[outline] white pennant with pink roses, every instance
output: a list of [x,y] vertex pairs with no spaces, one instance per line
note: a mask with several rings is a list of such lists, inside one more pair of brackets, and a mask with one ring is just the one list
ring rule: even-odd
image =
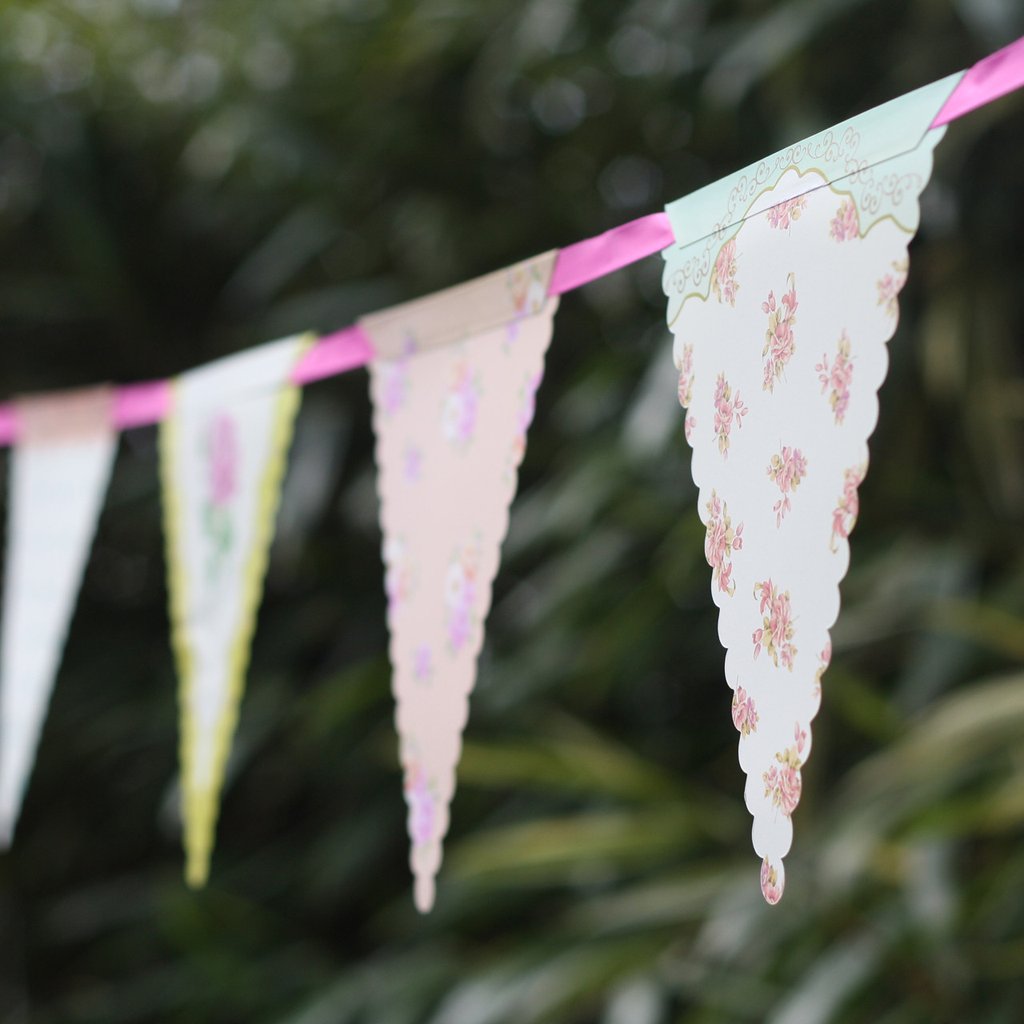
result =
[[859,511],[857,489],[868,467],[867,440],[877,421],[877,393],[889,365],[886,344],[896,327],[899,292],[907,276],[907,247],[919,224],[918,198],[930,175],[933,148],[943,133],[928,127],[957,81],[953,76],[807,140],[667,207],[679,245],[666,250],[664,282],[682,405],[706,542],[733,709],[755,851],[762,861],[761,888],[768,903],[778,902],[784,887],[783,858],[792,846],[792,815],[801,797],[802,769],[811,749],[811,721],[820,705],[822,676],[832,655],[829,631],[839,612],[839,584],[849,564],[848,537]]

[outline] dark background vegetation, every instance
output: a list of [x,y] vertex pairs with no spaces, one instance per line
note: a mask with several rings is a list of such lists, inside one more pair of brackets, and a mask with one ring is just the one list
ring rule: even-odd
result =
[[[126,432],[13,850],[0,858],[0,1018],[4,1023],[525,1024],[536,1021],[610,1024],[1015,1022],[1024,1019],[1024,267],[1024,102],[1019,94],[953,124],[940,148],[911,262],[848,578],[781,906],[762,904],[679,407],[656,257],[564,298],[481,662],[435,913],[421,919],[412,908],[388,669],[365,374],[358,372],[307,388],[208,887],[196,895],[183,886],[175,781],[177,736],[152,428]],[[636,217],[809,133],[965,66],[1024,32],[1016,0],[575,0],[6,0],[0,4],[0,392],[155,378],[296,330],[337,328],[361,313],[433,290]]]

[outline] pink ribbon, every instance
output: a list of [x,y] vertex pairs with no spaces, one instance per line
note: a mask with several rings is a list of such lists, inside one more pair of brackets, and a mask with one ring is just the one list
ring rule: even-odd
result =
[[560,295],[622,268],[645,257],[656,253],[673,244],[675,240],[667,214],[662,212],[645,216],[560,250],[548,290],[550,295]]
[[930,126],[936,128],[1024,86],[1024,36],[1004,48],[976,63],[966,72]]
[[372,343],[366,332],[358,325],[352,325],[322,338],[307,352],[296,366],[291,376],[293,383],[301,386],[317,380],[340,374],[367,364],[373,357]]
[[[560,295],[620,269],[675,243],[667,214],[655,212],[560,250],[548,289],[550,295]],[[1024,86],[1024,36],[969,68],[932,122],[934,129]],[[303,385],[366,365],[373,357],[372,343],[364,330],[356,324],[322,338],[302,358],[292,374],[292,382]],[[170,386],[168,381],[152,381],[116,389],[113,417],[118,430],[160,422],[170,407]],[[14,443],[19,434],[17,417],[11,404],[0,404],[0,447]]]
[[119,387],[115,390],[113,417],[115,426],[119,429],[131,428],[158,422],[164,418],[171,405],[170,381],[160,380]]

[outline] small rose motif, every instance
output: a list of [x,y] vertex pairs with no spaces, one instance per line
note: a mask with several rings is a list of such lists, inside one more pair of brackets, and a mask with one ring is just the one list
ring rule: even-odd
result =
[[773,505],[773,510],[776,514],[776,523],[778,528],[786,514],[791,508],[790,495],[794,493],[807,472],[807,460],[799,449],[784,445],[778,453],[773,455],[767,469],[767,474],[777,485],[783,496]]
[[723,458],[727,458],[730,445],[730,436],[733,426],[742,427],[743,418],[748,414],[748,407],[742,402],[738,389],[735,394],[722,372],[717,377],[714,399],[715,414],[714,419],[714,428],[718,441],[718,448]]
[[746,736],[756,731],[759,717],[754,700],[743,687],[739,686],[735,691],[732,703],[732,716],[735,727],[742,735]]
[[737,267],[736,258],[736,244],[735,239],[730,239],[721,248],[712,269],[710,285],[712,291],[720,303],[727,303],[731,306],[735,306],[736,296],[740,286],[736,280]]
[[845,470],[844,475],[843,491],[833,512],[833,523],[830,549],[835,553],[838,549],[838,541],[847,539],[854,528],[859,511],[858,488],[863,479],[866,467],[853,467]]
[[845,328],[838,341],[835,359],[830,368],[827,355],[823,355],[822,360],[815,368],[819,375],[822,395],[830,388],[829,403],[832,408],[836,425],[842,425],[849,405],[854,368],[851,356],[851,343]]
[[858,237],[860,233],[858,212],[855,204],[850,198],[846,198],[841,203],[835,215],[830,224],[830,237],[839,243]]
[[760,611],[763,617],[763,626],[753,632],[754,658],[758,658],[762,649],[766,650],[777,668],[780,664],[792,671],[797,649],[792,642],[795,634],[789,593],[776,587],[770,578],[754,585],[754,596],[760,600]]
[[766,856],[762,863],[760,874],[760,883],[762,894],[769,905],[776,905],[783,895],[784,887],[784,874],[781,863],[777,867],[772,865]]
[[782,294],[781,299],[776,298],[774,291],[770,291],[768,297],[762,304],[761,309],[768,317],[768,323],[762,355],[764,362],[763,390],[773,392],[775,384],[782,376],[786,366],[795,352],[795,338],[793,327],[796,322],[796,314],[798,303],[795,287],[795,276],[792,272],[787,275],[787,291]]
[[731,577],[733,566],[731,560],[733,552],[741,549],[743,545],[742,537],[743,529],[742,522],[734,530],[727,505],[718,498],[717,493],[713,490],[711,499],[706,506],[708,516],[706,528],[705,555],[709,565],[713,568],[713,583],[717,584],[719,591],[732,596],[736,587]]
[[807,203],[806,197],[800,196],[778,204],[767,211],[767,218],[769,226],[774,229],[785,230],[791,228],[791,223],[798,220]]

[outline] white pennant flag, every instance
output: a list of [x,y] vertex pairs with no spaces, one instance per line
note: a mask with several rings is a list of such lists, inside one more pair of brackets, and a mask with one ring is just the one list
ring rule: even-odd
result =
[[173,382],[172,408],[160,431],[160,449],[171,625],[179,678],[181,764],[187,881],[195,887],[206,882],[227,757],[236,724],[294,419],[300,402],[300,389],[290,382],[290,374],[308,343],[307,337],[294,337],[261,346],[184,374]]
[[780,900],[785,882],[783,860],[792,843],[792,816],[802,793],[802,773],[811,748],[811,721],[820,705],[822,677],[831,657],[830,629],[839,611],[839,584],[849,564],[848,539],[858,512],[857,489],[867,469],[867,440],[878,418],[877,393],[889,365],[886,344],[896,326],[898,298],[908,270],[907,248],[919,223],[918,197],[929,179],[933,149],[943,133],[928,127],[957,81],[955,75],[803,141],[668,207],[678,245],[666,250],[665,289],[687,439],[693,449],[692,473],[700,489],[699,504],[726,662],[747,805],[753,817],[752,840],[761,862],[761,890],[769,904]]
[[81,581],[108,483],[118,438],[111,424],[111,391],[103,388],[21,400],[17,405],[20,437],[11,454],[9,504],[0,649],[0,843],[11,843]]
[[396,700],[416,906],[423,912],[432,906],[468,706],[508,518],[558,300],[546,296],[556,254],[550,254],[363,320],[378,357],[370,366],[392,668],[392,687]]

